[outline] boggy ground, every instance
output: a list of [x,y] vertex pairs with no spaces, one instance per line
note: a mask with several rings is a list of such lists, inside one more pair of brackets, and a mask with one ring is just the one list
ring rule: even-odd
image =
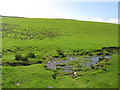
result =
[[[105,47],[100,50],[89,50],[91,51],[85,50],[76,50],[68,52],[61,50],[56,50],[56,54],[55,52],[54,55],[49,55],[48,54],[47,50],[46,53],[47,55],[42,57],[43,56],[35,55],[35,54],[31,52],[27,54],[24,56],[16,54],[14,56],[14,60],[11,62],[3,62],[3,87],[26,87],[31,87],[36,88],[34,87],[47,88],[65,88],[69,87],[74,88],[79,87],[83,88],[92,87],[92,88],[97,87],[101,87],[101,86],[105,88],[107,87],[111,87],[111,83],[113,88],[117,87],[117,81],[116,81],[118,77],[117,74],[117,68],[118,68],[117,64],[117,60],[120,48],[118,47]],[[88,63],[93,62],[92,59],[86,59],[91,57],[99,57],[96,63],[93,64],[93,63],[88,66],[86,66],[86,62]],[[112,80],[113,81],[109,83],[105,81],[104,80],[105,79],[108,81],[108,80]],[[14,73],[16,77],[17,75],[17,79],[13,79],[12,77],[14,77]],[[99,80],[97,77],[102,78],[104,79],[102,80],[104,81]],[[115,77],[114,78],[109,76],[109,74],[113,75]],[[96,78],[99,82],[96,83],[96,79],[95,81]],[[52,65],[52,68],[49,67],[49,65]],[[26,75],[31,75],[28,77],[24,75]],[[104,58],[107,56],[109,56],[108,58]],[[113,74],[110,73],[113,72]],[[69,84],[67,83],[68,81],[69,83]],[[45,85],[42,84],[46,83],[45,84]],[[52,49],[51,52],[52,54]],[[73,58],[76,57],[78,58]],[[114,72],[112,71],[115,70]],[[40,84],[38,83],[41,82]],[[78,84],[81,83],[80,85]],[[108,78],[107,76],[108,74]],[[29,84],[30,82],[30,86]],[[65,86],[64,84],[65,82]]]

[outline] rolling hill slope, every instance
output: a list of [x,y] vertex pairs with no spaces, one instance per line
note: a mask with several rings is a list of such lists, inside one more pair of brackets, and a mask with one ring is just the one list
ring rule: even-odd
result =
[[[7,17],[2,17],[2,55],[0,52],[0,59],[2,58],[3,69],[2,73],[3,85],[0,84],[3,88],[118,88],[118,52],[120,48],[118,48],[118,25],[116,24],[105,23],[95,22],[82,21],[63,19],[53,19],[31,18],[8,17]],[[62,68],[52,69],[46,68],[47,64],[51,64],[47,61],[53,62],[57,60],[59,61],[70,60],[70,62],[66,64],[67,63],[59,63],[56,65],[61,67],[65,66],[70,65],[72,66],[72,70],[76,71],[77,75],[71,75],[74,73],[68,72],[61,72]],[[94,57],[100,57],[97,63],[88,67],[79,65],[79,63],[93,62],[90,60],[85,61],[87,56],[87,58]],[[110,56],[110,58],[106,60],[105,56]],[[73,57],[73,61],[72,62],[71,57]],[[75,62],[74,57],[77,58]]]
[[[50,48],[77,49],[89,49],[114,46],[118,46],[118,25],[116,24],[103,23],[93,22],[79,21],[73,20],[55,19],[48,19],[30,18],[17,18],[7,17],[3,17],[3,49],[7,47],[11,47],[16,46],[23,47],[23,45],[26,47],[31,46],[41,48]],[[18,42],[17,44],[14,42]],[[58,44],[59,43],[61,44]]]

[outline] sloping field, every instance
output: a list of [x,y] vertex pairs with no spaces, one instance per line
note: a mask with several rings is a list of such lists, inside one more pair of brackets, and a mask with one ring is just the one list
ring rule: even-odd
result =
[[[2,17],[2,55],[0,55],[2,59],[3,65],[3,85],[2,83],[3,88],[118,88],[118,63],[117,65],[118,59],[118,52],[120,48],[118,46],[118,25],[116,24],[104,23],[92,22],[62,19],[50,19],[32,18],[28,18],[6,17]],[[90,61],[84,58],[95,57],[99,58],[93,66],[92,64],[88,67],[79,65],[79,63],[85,63],[89,61],[89,63],[93,61]],[[47,62],[54,62],[62,61],[64,63],[58,63],[54,69],[47,68],[47,64],[51,64]],[[71,72],[62,72],[64,66],[68,66],[70,65],[73,67],[68,69]],[[64,60],[73,60],[65,64]],[[106,56],[110,56],[110,58],[105,58]]]
[[93,22],[79,21],[73,20],[55,19],[45,19],[33,18],[35,19],[29,18],[17,18],[3,17],[3,49],[6,48],[15,46],[28,48],[28,46],[36,47],[38,48],[55,49],[59,49],[57,48],[64,49],[69,49],[67,50],[74,49],[94,49],[104,47],[117,46],[118,42],[118,26],[117,24],[99,23]]

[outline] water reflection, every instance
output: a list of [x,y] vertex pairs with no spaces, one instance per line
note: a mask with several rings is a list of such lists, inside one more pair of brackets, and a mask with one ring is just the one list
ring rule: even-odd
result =
[[[70,62],[73,61],[83,61],[81,63],[77,63],[81,66],[84,67],[90,67],[92,65],[96,65],[94,64],[98,63],[100,58],[104,58],[108,59],[112,57],[109,55],[106,56],[98,56],[86,57],[72,56],[67,56],[67,60],[60,60],[60,61],[56,59],[53,59],[53,61],[48,61],[46,65],[48,67],[46,68],[52,69],[61,68],[64,72],[68,72],[72,71],[71,68],[75,66],[70,65],[66,65]],[[62,64],[64,65],[61,65]]]

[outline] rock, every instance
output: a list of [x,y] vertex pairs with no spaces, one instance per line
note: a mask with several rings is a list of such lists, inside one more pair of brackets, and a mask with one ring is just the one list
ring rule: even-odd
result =
[[52,88],[54,87],[48,86],[48,88]]
[[18,83],[14,85],[18,85],[17,86],[21,84],[22,83]]

